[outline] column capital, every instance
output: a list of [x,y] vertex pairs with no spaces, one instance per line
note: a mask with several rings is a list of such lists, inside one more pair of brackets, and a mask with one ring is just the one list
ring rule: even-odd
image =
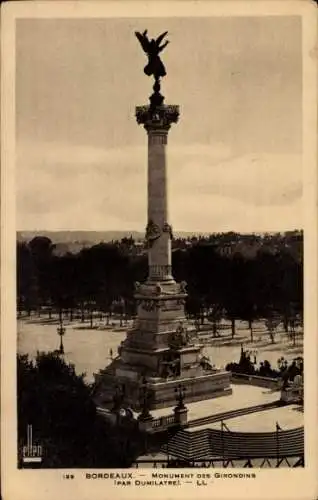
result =
[[149,135],[167,135],[168,132],[172,123],[177,123],[179,116],[179,106],[175,105],[165,105],[157,106],[154,108],[149,105],[142,106],[136,106],[136,119],[138,124],[142,124],[146,130]]

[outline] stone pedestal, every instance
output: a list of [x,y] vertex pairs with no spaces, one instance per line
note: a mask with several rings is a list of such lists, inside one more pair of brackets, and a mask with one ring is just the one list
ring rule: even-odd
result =
[[196,401],[231,393],[229,373],[203,369],[200,362],[202,347],[195,338],[195,327],[191,331],[187,326],[184,309],[187,294],[184,282],[179,284],[173,279],[171,265],[171,251],[172,229],[169,223],[169,217],[167,195],[167,148],[168,132],[172,124],[178,122],[179,112],[178,106],[161,104],[156,105],[136,107],[136,123],[144,125],[148,138],[148,220],[146,230],[146,238],[148,246],[148,278],[143,284],[136,284],[137,318],[132,329],[128,331],[127,337],[119,349],[118,356],[109,367],[96,376],[96,403],[106,407],[115,383],[125,384],[126,402],[134,409],[139,409],[139,392],[145,376],[147,378],[150,395],[150,409],[165,407],[174,405],[176,388],[180,383],[187,388],[187,402]]
[[188,410],[185,406],[183,407],[179,407],[177,406],[174,410],[175,417],[176,421],[179,425],[186,425],[187,421]]

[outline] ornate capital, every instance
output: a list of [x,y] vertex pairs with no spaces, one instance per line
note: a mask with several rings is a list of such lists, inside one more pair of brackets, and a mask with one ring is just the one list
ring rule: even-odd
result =
[[148,105],[144,106],[136,106],[136,119],[138,124],[143,124],[148,133],[165,132],[167,133],[172,123],[177,123],[179,116],[179,106],[175,105],[163,105],[157,106],[153,108]]

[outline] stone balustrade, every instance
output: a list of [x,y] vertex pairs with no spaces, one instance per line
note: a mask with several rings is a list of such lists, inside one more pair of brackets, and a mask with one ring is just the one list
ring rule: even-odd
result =
[[231,377],[233,382],[237,384],[245,384],[274,389],[279,389],[282,383],[280,378],[265,377],[257,375],[251,375],[232,372]]
[[175,415],[167,415],[169,416],[164,416],[157,419],[154,419],[152,422],[152,427],[156,429],[160,428],[160,430],[176,425],[178,422]]

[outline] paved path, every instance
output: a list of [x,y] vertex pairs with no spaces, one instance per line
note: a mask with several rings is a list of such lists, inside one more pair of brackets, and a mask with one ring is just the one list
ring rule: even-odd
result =
[[[72,323],[72,325],[65,322],[66,332],[63,341],[65,352],[65,360],[74,364],[77,374],[86,373],[86,378],[88,382],[94,382],[93,373],[107,366],[111,362],[109,352],[112,348],[114,356],[117,354],[117,347],[127,334],[124,328],[123,331],[90,329],[86,322],[84,330],[82,323]],[[56,322],[43,324],[37,319],[29,321],[18,321],[18,353],[27,353],[32,357],[36,356],[37,351],[49,352],[58,348],[60,339],[57,333],[57,326]]]

